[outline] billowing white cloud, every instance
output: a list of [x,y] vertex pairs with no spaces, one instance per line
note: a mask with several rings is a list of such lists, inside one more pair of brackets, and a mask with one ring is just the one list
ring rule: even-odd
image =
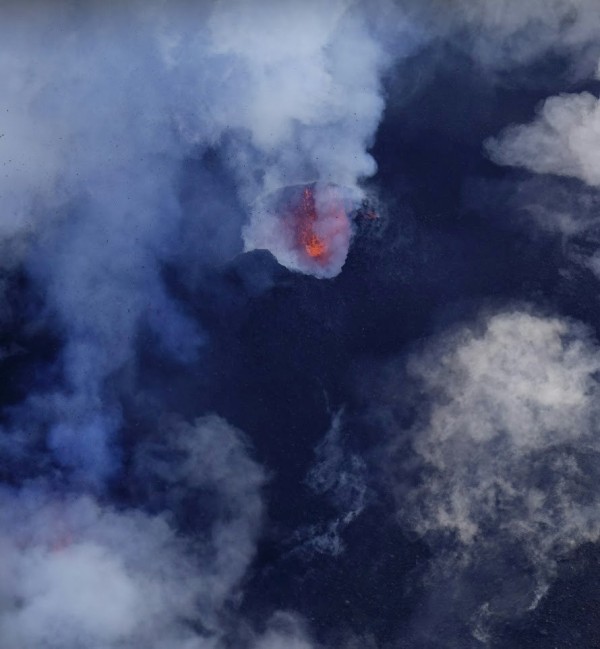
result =
[[198,617],[196,603],[206,585],[185,542],[181,541],[162,517],[151,517],[135,511],[118,511],[100,505],[87,497],[53,497],[33,489],[17,493],[3,492],[0,505],[2,560],[2,583],[0,587],[0,633],[7,649],[48,647],[57,649],[109,647],[209,647],[197,638],[188,623]]
[[[527,124],[509,126],[495,138],[488,140],[485,147],[492,160],[498,164],[523,168],[538,174],[553,174],[555,178],[546,176],[521,182],[516,189],[512,189],[512,202],[531,216],[534,222],[541,228],[560,232],[568,243],[578,238],[566,251],[570,259],[592,271],[596,276],[600,276],[600,267],[596,229],[598,222],[598,189],[600,185],[600,101],[589,91],[577,94],[565,94],[549,98],[539,107],[535,119]],[[573,182],[561,181],[561,177],[578,179],[589,187]]]
[[[267,248],[286,267],[319,277],[331,277],[340,273],[348,252],[351,236],[349,214],[362,196],[358,181],[375,173],[375,161],[367,150],[373,138],[384,107],[380,78],[384,65],[390,64],[385,49],[370,28],[366,5],[346,0],[325,5],[317,2],[298,3],[292,0],[280,3],[268,2],[261,7],[257,22],[255,3],[240,2],[232,5],[236,20],[229,14],[215,14],[221,51],[231,55],[234,65],[246,70],[246,84],[252,89],[246,107],[235,115],[242,128],[249,128],[251,135],[249,150],[244,152],[243,166],[259,167],[263,174],[253,180],[244,168],[242,181],[253,204],[250,223],[244,230],[244,249]],[[292,185],[308,184],[319,181],[314,191],[310,234],[319,244],[312,252],[297,236],[297,226],[290,224],[290,206],[281,205],[281,190]]]
[[[193,426],[176,420],[166,424],[160,439],[139,449],[138,476],[167,499],[161,503],[149,498],[149,506],[166,505],[164,510],[151,514],[136,509],[112,507],[86,495],[62,494],[40,482],[20,489],[3,488],[0,492],[0,635],[5,649],[123,649],[143,647],[162,649],[206,649],[226,646],[225,633],[235,629],[235,618],[229,615],[227,624],[219,617],[227,603],[234,603],[240,582],[253,556],[262,516],[263,471],[252,459],[242,434],[214,415],[197,420]],[[293,647],[307,649],[312,646],[300,619],[290,613],[275,613],[263,634],[255,636],[250,645],[262,649]],[[203,530],[195,530],[193,535],[182,534],[180,528],[196,515],[189,501],[190,494],[198,494],[198,508],[202,507],[202,495],[215,501]]]
[[510,126],[496,139],[488,142],[487,149],[494,161],[500,164],[522,167],[537,173],[547,173],[578,178],[592,186],[600,186],[600,106],[596,97],[589,93],[585,92],[580,94],[563,95],[550,98],[542,105],[535,120],[531,124]]
[[531,573],[533,581],[529,586],[506,580],[501,590],[494,586],[481,603],[480,616],[515,614],[536,603],[550,581],[558,558],[583,543],[600,539],[600,498],[597,493],[600,418],[598,372],[600,368],[600,350],[583,326],[560,318],[544,317],[517,310],[488,316],[472,327],[466,326],[452,334],[443,336],[409,362],[409,372],[419,385],[421,417],[411,431],[411,444],[421,469],[417,486],[397,488],[402,521],[435,547],[453,548],[456,573],[476,567],[494,578],[512,561],[525,561],[519,580]]

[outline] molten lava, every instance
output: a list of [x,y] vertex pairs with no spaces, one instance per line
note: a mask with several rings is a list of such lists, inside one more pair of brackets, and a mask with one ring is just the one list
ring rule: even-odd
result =
[[310,258],[322,264],[328,263],[339,235],[348,229],[348,220],[344,206],[340,197],[332,186],[326,188],[326,193],[321,193],[317,199],[315,186],[311,185],[303,188],[301,196],[292,211],[296,238],[296,245]]
[[267,249],[275,256],[278,262],[287,268],[320,278],[332,278],[339,274],[345,262],[353,234],[351,215],[355,203],[349,191],[331,183],[316,181],[309,184],[285,186],[260,198],[253,210],[251,221],[244,229],[244,245],[246,250]]
[[314,258],[318,258],[324,255],[327,250],[325,243],[320,240],[314,233],[311,233],[308,238],[308,239],[304,244],[305,249],[308,255]]
[[317,214],[314,193],[310,187],[304,188],[302,202],[299,207],[297,215],[298,219],[298,241],[308,255],[312,258],[318,259],[327,253],[328,247],[325,241],[317,236],[314,230],[314,225],[317,220]]

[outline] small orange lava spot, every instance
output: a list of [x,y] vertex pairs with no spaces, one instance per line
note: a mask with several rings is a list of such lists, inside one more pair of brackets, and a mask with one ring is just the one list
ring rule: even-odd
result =
[[317,258],[322,256],[326,253],[327,249],[325,242],[321,241],[313,232],[309,234],[307,239],[304,243],[304,247],[307,253],[310,257]]

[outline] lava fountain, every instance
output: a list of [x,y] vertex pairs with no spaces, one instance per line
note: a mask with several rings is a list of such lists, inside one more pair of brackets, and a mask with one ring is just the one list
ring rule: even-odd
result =
[[322,278],[332,278],[340,273],[347,256],[352,236],[352,227],[350,216],[356,203],[349,190],[330,184],[313,183],[284,187],[262,198],[253,211],[250,223],[244,230],[245,250],[267,249],[287,268]]

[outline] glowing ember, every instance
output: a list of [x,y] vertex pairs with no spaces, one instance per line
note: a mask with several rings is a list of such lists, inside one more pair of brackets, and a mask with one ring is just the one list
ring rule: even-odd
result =
[[311,233],[308,238],[308,239],[304,244],[305,249],[308,255],[314,258],[317,258],[323,256],[327,250],[325,243],[320,240],[314,233]]
[[291,220],[295,235],[295,245],[312,260],[324,265],[329,262],[334,247],[339,241],[340,233],[345,240],[349,226],[345,208],[336,190],[331,186],[325,189],[321,188],[321,194],[317,195],[315,185],[303,187],[301,195],[292,204],[290,212]]
[[244,230],[245,250],[269,249],[281,264],[291,269],[322,278],[331,278],[339,274],[347,256],[353,232],[351,217],[355,204],[350,192],[343,188],[330,183],[315,182],[308,184],[286,186],[261,198],[255,207],[251,221]]
[[318,237],[313,228],[317,218],[314,194],[311,188],[306,187],[303,192],[303,199],[300,207],[298,216],[299,220],[298,231],[298,235],[299,243],[310,257],[317,259],[324,256],[328,249],[327,245],[324,240]]

